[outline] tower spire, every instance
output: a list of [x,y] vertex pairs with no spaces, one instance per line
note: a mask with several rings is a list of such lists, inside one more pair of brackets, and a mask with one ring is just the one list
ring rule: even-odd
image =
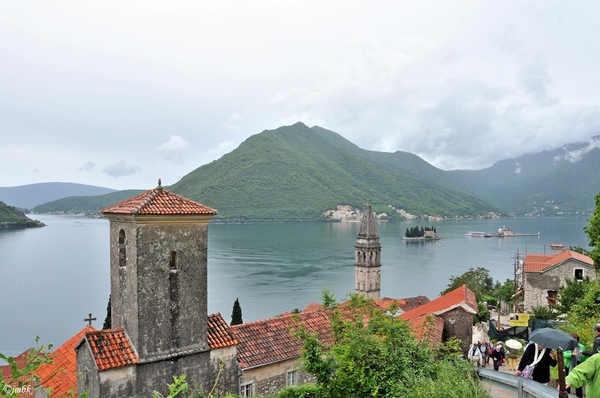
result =
[[368,200],[362,218],[360,227],[355,246],[355,292],[363,294],[370,298],[380,299],[381,273],[381,247],[375,219],[369,199]]

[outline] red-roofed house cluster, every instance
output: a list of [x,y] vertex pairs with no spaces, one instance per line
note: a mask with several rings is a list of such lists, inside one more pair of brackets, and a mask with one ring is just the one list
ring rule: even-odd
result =
[[[110,221],[110,264],[112,329],[98,331],[90,325],[54,351],[55,365],[43,365],[39,370],[42,386],[54,390],[53,396],[61,396],[74,389],[80,394],[87,390],[89,397],[149,397],[157,390],[166,396],[166,384],[172,382],[174,376],[186,375],[188,381],[206,391],[211,391],[217,379],[215,394],[231,392],[246,396],[271,393],[284,387],[311,381],[311,377],[300,370],[301,345],[292,333],[300,325],[308,331],[318,333],[324,342],[330,341],[331,327],[328,310],[314,303],[301,312],[230,327],[219,314],[207,315],[207,257],[208,225],[216,210],[163,189],[160,182],[157,188],[104,209],[103,213]],[[432,301],[424,296],[400,299],[380,298],[381,274],[381,246],[371,206],[367,203],[355,245],[355,292],[370,298],[383,311],[398,319],[407,321],[417,339],[434,345],[454,335],[462,340],[465,353],[470,345],[473,316],[478,310],[474,294],[465,285]],[[339,306],[345,312],[345,302]]]

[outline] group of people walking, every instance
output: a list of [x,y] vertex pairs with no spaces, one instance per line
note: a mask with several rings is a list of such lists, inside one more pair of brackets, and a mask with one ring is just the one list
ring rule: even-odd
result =
[[474,343],[468,354],[468,359],[472,361],[473,364],[479,367],[484,367],[488,365],[491,357],[494,369],[494,370],[498,371],[500,366],[504,364],[507,352],[504,346],[499,342],[494,345],[486,341],[479,343]]
[[[508,361],[508,368],[515,371],[515,375],[527,377],[546,385],[550,380],[550,368],[557,366],[557,358],[552,350],[537,343],[530,342],[524,350],[521,358],[517,366],[518,351],[499,342],[493,345],[486,342],[473,344],[468,353],[468,357],[475,366],[482,367],[488,365],[491,357],[495,371],[499,370],[506,357]],[[578,398],[583,398],[583,385],[586,384],[586,398],[600,398],[600,358],[598,354],[600,347],[600,323],[595,325],[594,330],[596,335],[592,351],[586,351],[584,345],[579,342],[579,337],[576,333],[571,335],[578,341],[578,346],[569,351],[564,351],[565,377],[567,392],[571,393],[571,389],[574,389],[574,393]]]

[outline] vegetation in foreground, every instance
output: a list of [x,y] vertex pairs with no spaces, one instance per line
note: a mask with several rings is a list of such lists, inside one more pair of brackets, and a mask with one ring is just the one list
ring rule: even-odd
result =
[[[426,337],[417,342],[406,321],[392,317],[394,307],[384,314],[371,300],[355,294],[351,296],[349,305],[342,312],[329,292],[324,292],[323,304],[330,313],[332,332],[332,343],[328,344],[300,328],[297,334],[303,343],[303,369],[315,377],[314,397],[330,398],[395,397],[439,397],[454,396],[489,397],[488,393],[475,374],[470,363],[461,359],[460,341],[452,340],[437,346]],[[302,397],[289,390],[273,397]]]

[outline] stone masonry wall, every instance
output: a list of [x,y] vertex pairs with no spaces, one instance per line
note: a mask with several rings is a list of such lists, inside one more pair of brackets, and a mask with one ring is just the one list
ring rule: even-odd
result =
[[287,372],[297,370],[297,385],[304,384],[315,381],[313,377],[300,369],[300,360],[294,359],[252,369],[244,370],[240,379],[240,386],[253,383],[254,385],[254,395],[269,395],[286,387],[287,377]]
[[445,341],[452,337],[455,337],[461,340],[461,347],[464,355],[466,356],[472,343],[472,335],[473,315],[460,307],[454,309],[440,315],[444,321],[444,327],[442,335],[442,340]]
[[583,276],[592,279],[596,279],[597,275],[593,267],[574,259],[570,259],[559,265],[551,268],[543,273],[529,272],[525,274],[524,283],[524,312],[531,312],[533,307],[548,306],[548,291],[558,291],[560,287],[566,284],[566,279],[573,280],[575,269],[583,269]]

